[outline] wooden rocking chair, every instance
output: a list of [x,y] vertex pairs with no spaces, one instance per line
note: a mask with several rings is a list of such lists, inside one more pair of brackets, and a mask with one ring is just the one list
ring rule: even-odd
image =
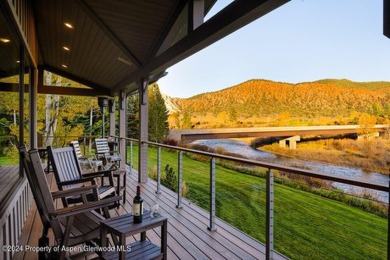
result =
[[78,141],[72,141],[70,144],[70,146],[74,148],[75,151],[81,167],[83,169],[88,167],[91,170],[96,171],[94,172],[98,171],[99,168],[103,168],[103,161],[101,160],[97,160],[95,155],[83,155],[81,151],[80,146]]
[[114,152],[110,151],[110,148],[108,144],[108,140],[105,138],[96,138],[95,141],[95,150],[97,158],[97,159],[102,160],[105,167],[106,168],[114,169],[118,169],[119,167],[119,163],[121,160],[121,156]]
[[[51,146],[47,147],[49,155],[49,160],[51,161],[58,188],[60,190],[64,190],[70,188],[80,187],[87,183],[94,185],[97,185],[97,181],[98,177],[101,177],[101,185],[99,185],[97,194],[89,194],[88,197],[91,200],[96,200],[110,196],[116,196],[116,190],[114,184],[112,170],[82,174],[81,168],[78,161],[75,151],[72,147],[59,148],[53,149]],[[72,197],[63,198],[64,205],[66,206],[70,203],[76,203],[81,202],[83,198],[79,196],[74,196]],[[108,184],[103,180],[108,178]]]
[[[119,164],[122,159],[120,155],[114,152],[110,151],[110,148],[108,144],[108,140],[105,138],[95,138],[95,146],[96,158],[103,161],[104,168],[107,169],[114,170],[113,175],[117,180],[117,186],[116,184],[117,192],[118,196],[122,190],[123,203],[127,202],[126,201],[126,171],[119,169]],[[121,182],[121,178],[123,179]]]
[[[86,244],[93,246],[99,243],[100,227],[100,221],[105,218],[95,211],[101,209],[109,216],[108,207],[121,199],[121,197],[117,196],[103,199],[99,201],[87,202],[84,204],[58,209],[55,208],[54,199],[77,195],[81,196],[90,193],[94,188],[96,191],[97,185],[87,186],[55,192],[50,191],[37,149],[27,152],[23,146],[20,151],[23,164],[43,225],[43,231],[42,236],[39,240],[39,247],[49,246],[49,241],[47,236],[49,228],[52,228],[54,234],[56,245],[59,249],[53,256],[54,249],[49,253],[39,252],[39,259],[44,259],[48,258],[55,259],[65,259],[69,251],[60,249]],[[92,252],[81,252],[76,255],[72,255],[72,257],[79,257]]]

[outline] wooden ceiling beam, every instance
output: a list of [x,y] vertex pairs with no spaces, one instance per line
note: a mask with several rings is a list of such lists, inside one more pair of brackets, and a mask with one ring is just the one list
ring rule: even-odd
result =
[[[110,96],[110,92],[108,91],[100,91],[102,90],[97,91],[93,89],[88,89],[69,87],[47,86],[40,84],[38,86],[38,94],[48,94],[59,95],[82,96],[91,96],[93,97],[102,95],[105,96]],[[17,83],[8,83],[0,82],[0,92],[19,92],[19,84]],[[25,93],[29,93],[29,84],[24,84],[24,91]]]
[[[10,83],[0,82],[0,92],[19,92],[19,83]],[[24,84],[24,92],[27,93],[29,92],[29,84]]]
[[94,21],[99,28],[105,32],[105,33],[110,39],[126,56],[134,65],[138,67],[138,68],[142,66],[142,62],[134,55],[120,39],[104,22],[104,21],[100,19],[96,13],[86,4],[84,0],[79,0],[78,2],[82,8],[84,12],[86,12],[89,17]]
[[102,92],[106,92],[106,91],[110,92],[110,90],[95,83],[85,79],[72,74],[56,68],[51,66],[46,65],[41,67],[40,66],[39,70],[45,70],[49,71],[58,75],[69,79],[73,81],[77,82],[93,89],[96,91]]
[[383,3],[383,33],[386,37],[390,38],[390,1],[388,0],[384,0]]
[[110,91],[106,91],[90,89],[78,88],[68,87],[48,86],[38,86],[38,93],[41,94],[65,95],[76,96],[93,96],[91,97],[100,96],[110,96]]
[[155,58],[151,60],[135,72],[123,78],[114,88],[116,90],[122,89],[131,83],[154,72],[162,71],[217,41],[248,24],[290,1],[291,0],[236,0],[222,10],[174,45]]

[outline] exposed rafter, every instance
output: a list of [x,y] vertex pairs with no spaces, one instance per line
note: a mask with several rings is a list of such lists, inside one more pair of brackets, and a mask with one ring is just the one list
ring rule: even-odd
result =
[[173,65],[215,42],[273,10],[290,1],[291,0],[236,0],[188,35],[158,56],[151,60],[140,69],[130,75],[123,78],[115,88],[117,90],[123,88],[129,84],[156,71],[161,71]]
[[179,16],[188,2],[188,0],[181,0],[177,5],[174,12],[173,13],[170,17],[170,18],[164,26],[163,29],[155,42],[145,61],[146,61],[146,64],[150,59],[154,58],[158,51],[161,47],[170,31],[177,20]]
[[141,61],[133,54],[108,26],[104,23],[90,7],[86,4],[84,0],[79,0],[80,5],[82,8],[88,15],[106,34],[115,44],[121,51],[123,51],[127,58],[131,60],[132,63],[138,67],[141,67],[142,65]]

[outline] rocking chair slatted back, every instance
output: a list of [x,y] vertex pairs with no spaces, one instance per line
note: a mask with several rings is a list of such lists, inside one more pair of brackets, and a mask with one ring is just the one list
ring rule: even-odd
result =
[[[53,149],[50,147],[48,147],[49,155],[50,160],[51,160],[57,183],[60,183],[65,181],[76,180],[82,178],[81,173],[81,168],[78,162],[78,160],[73,148],[69,147]],[[62,187],[65,188],[67,187]]]

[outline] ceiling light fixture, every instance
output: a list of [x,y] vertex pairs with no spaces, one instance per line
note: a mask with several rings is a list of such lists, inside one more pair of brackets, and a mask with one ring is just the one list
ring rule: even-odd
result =
[[16,63],[20,63],[19,59],[18,61],[17,59]]
[[64,64],[62,64],[63,69],[64,68],[68,68],[68,66]]
[[0,38],[0,42],[4,43],[8,43],[12,40],[5,38]]
[[63,49],[67,51],[70,51],[70,48],[66,46],[63,46]]
[[64,25],[68,28],[73,29],[74,28],[73,25],[67,22],[65,22]]

